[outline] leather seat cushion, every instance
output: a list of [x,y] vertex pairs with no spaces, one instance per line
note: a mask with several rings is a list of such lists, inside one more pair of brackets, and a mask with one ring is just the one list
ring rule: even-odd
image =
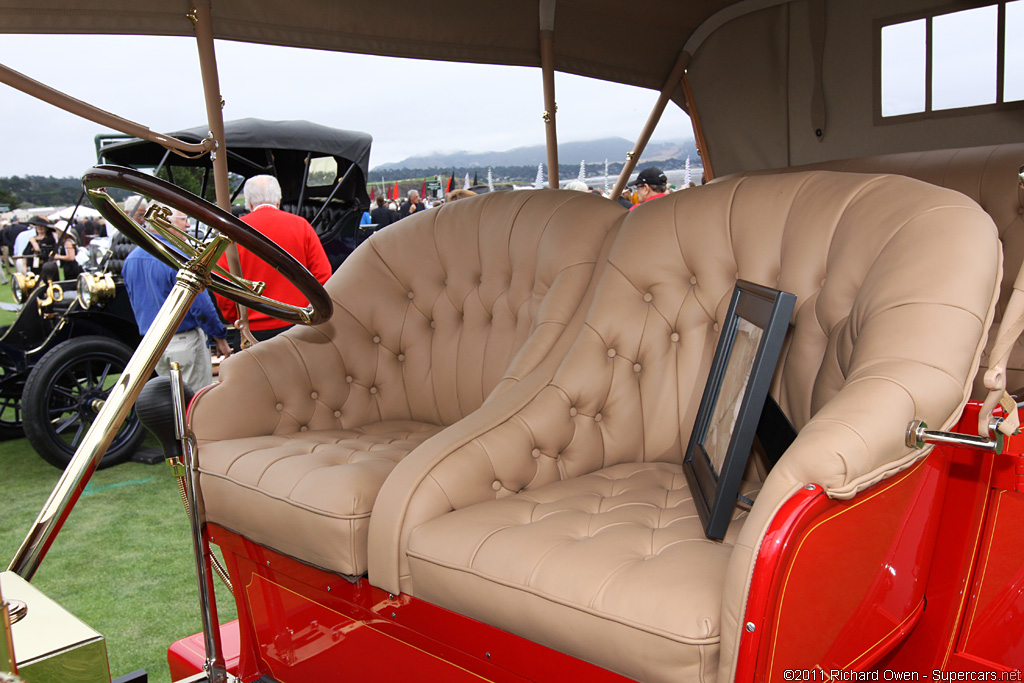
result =
[[410,421],[392,421],[369,424],[361,428],[311,431],[250,437],[210,443],[202,446],[201,483],[207,519],[255,541],[316,566],[349,575],[361,575],[367,571],[367,532],[370,513],[381,486],[394,467],[414,448],[441,430],[440,426]]
[[[415,528],[410,539],[408,552],[416,596],[640,680],[712,680],[717,670],[722,589],[732,545],[742,523],[732,523],[724,543],[706,539],[680,465],[665,463],[626,463],[452,512]],[[747,513],[737,509],[737,520]]]

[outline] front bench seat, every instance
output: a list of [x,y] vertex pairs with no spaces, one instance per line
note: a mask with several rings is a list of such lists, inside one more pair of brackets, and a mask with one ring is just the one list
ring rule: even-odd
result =
[[[398,465],[381,491],[371,524],[370,583],[392,592],[402,591],[642,681],[682,681],[730,679],[752,556],[776,508],[801,486],[820,483],[831,496],[846,498],[917,461],[924,453],[904,446],[906,425],[915,417],[937,426],[951,425],[963,407],[992,316],[1000,275],[1000,246],[992,221],[978,206],[960,194],[906,178],[818,172],[733,179],[674,194],[639,207],[626,219],[600,275],[584,326],[551,380],[510,416],[440,454],[428,444]],[[771,391],[800,434],[766,479],[750,512],[737,509],[724,542],[706,540],[680,466],[735,280],[744,279],[797,294],[797,306]]]
[[366,529],[378,490],[395,465],[430,437],[479,408],[489,394],[514,384],[546,356],[581,303],[606,239],[625,215],[621,207],[591,195],[546,190],[489,194],[406,218],[363,243],[325,285],[336,310],[330,322],[314,327],[298,327],[224,361],[218,383],[197,397],[191,408],[191,425],[197,437],[202,499],[208,520],[307,563],[349,576],[366,573]]

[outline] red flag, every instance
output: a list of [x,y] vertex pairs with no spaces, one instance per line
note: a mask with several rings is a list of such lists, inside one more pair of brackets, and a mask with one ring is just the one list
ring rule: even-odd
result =
[[397,201],[399,198],[399,186],[398,181],[396,181],[393,188],[393,194],[392,199],[393,199]]
[[370,199],[371,203],[375,201],[375,188],[371,186]]
[[446,194],[454,190],[454,168],[448,179],[446,186]]
[[425,179],[422,184],[420,195],[421,198],[426,196],[426,186]]

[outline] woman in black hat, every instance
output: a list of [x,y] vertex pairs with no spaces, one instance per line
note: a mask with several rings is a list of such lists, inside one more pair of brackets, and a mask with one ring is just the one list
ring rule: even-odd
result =
[[29,220],[29,224],[35,227],[37,233],[29,239],[29,244],[23,254],[36,257],[32,260],[31,270],[45,280],[50,281],[59,279],[58,261],[64,266],[64,279],[75,279],[80,271],[76,259],[75,239],[65,232],[59,247],[57,231],[49,222],[40,217],[34,217]]

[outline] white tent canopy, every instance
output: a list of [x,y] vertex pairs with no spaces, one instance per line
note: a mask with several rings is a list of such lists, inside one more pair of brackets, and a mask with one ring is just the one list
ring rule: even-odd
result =
[[61,220],[70,220],[73,213],[77,220],[96,219],[100,218],[101,214],[91,206],[81,205],[75,210],[74,206],[65,207],[54,212],[47,214],[47,218],[52,221]]

